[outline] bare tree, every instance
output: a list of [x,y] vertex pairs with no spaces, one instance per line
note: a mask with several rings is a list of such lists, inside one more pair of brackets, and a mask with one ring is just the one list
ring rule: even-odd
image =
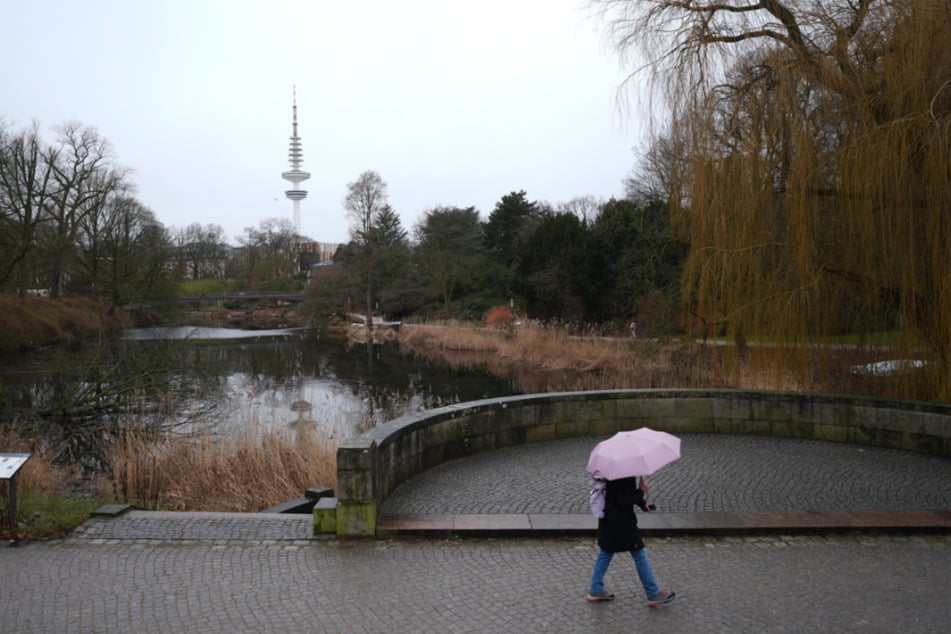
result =
[[191,279],[222,278],[224,269],[224,255],[222,247],[224,240],[224,230],[220,225],[214,224],[202,225],[198,223],[193,223],[178,232],[178,242],[182,257],[190,270]]
[[244,263],[249,281],[256,284],[264,284],[289,278],[298,271],[299,260],[296,247],[300,239],[293,224],[285,219],[270,218],[261,222],[257,228],[249,227],[245,229],[245,235],[239,239],[244,248]]
[[557,206],[557,213],[569,213],[575,215],[584,223],[589,226],[597,217],[604,205],[605,201],[590,195],[579,196]]
[[372,284],[374,261],[376,253],[373,237],[377,218],[388,205],[387,185],[376,171],[369,170],[364,172],[354,181],[347,185],[347,194],[344,199],[343,204],[351,223],[351,239],[359,247],[362,277],[364,281],[366,306],[365,319],[367,343],[369,347],[372,340]]
[[49,220],[49,230],[46,236],[51,273],[51,297],[57,298],[62,291],[64,270],[74,255],[74,247],[79,229],[84,217],[105,205],[109,196],[124,187],[125,173],[114,166],[110,145],[94,128],[74,123],[69,123],[60,127],[58,144],[47,149],[43,160],[52,168],[52,189],[46,201],[45,210]]
[[684,174],[688,164],[685,141],[678,135],[679,130],[670,127],[654,136],[640,163],[625,181],[625,193],[628,199],[644,204],[653,201],[684,201],[689,197],[682,187],[685,180]]
[[110,313],[121,305],[152,298],[168,297],[169,277],[165,267],[170,251],[170,241],[163,227],[156,219],[154,213],[131,196],[112,196],[106,206],[102,224],[102,243],[103,262],[98,275],[100,285],[109,299]]
[[45,219],[45,208],[49,203],[54,174],[53,163],[58,159],[58,152],[53,149],[44,149],[39,134],[39,126],[35,121],[30,128],[13,134],[0,122],[0,285],[4,285],[13,277],[20,294],[25,295],[27,288],[35,285],[34,270],[38,232]]

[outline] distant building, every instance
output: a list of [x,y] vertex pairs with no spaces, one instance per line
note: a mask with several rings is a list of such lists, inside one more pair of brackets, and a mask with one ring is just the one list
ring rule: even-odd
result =
[[338,248],[342,245],[336,243],[320,242],[302,242],[297,244],[297,249],[299,264],[299,270],[302,272],[308,272],[316,267],[329,265],[333,263],[332,259]]

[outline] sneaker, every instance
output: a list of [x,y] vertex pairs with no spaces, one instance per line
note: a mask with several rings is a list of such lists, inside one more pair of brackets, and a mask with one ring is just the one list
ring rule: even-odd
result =
[[653,596],[648,598],[648,607],[655,607],[660,605],[669,603],[674,600],[676,594],[672,591],[666,591],[664,590]]
[[614,601],[615,595],[604,590],[599,593],[595,593],[589,592],[586,596],[586,600],[590,602],[601,602]]

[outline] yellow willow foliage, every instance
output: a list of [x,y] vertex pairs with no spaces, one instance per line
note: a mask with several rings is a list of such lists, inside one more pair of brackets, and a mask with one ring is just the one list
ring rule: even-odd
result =
[[776,45],[742,61],[727,77],[726,83],[694,95],[675,120],[675,133],[687,146],[679,221],[692,244],[684,278],[685,297],[693,315],[693,330],[705,336],[726,335],[736,340],[740,362],[745,344],[764,343],[775,346],[775,367],[801,374],[802,384],[827,361],[831,341],[875,344],[888,343],[880,359],[921,359],[929,362],[924,370],[907,373],[883,385],[883,395],[951,401],[951,115],[951,8],[945,0],[906,0],[891,3],[851,39],[847,56],[830,44],[826,55]]

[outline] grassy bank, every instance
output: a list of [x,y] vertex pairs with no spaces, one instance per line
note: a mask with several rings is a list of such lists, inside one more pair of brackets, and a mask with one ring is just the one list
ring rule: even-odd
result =
[[120,327],[120,319],[108,315],[107,307],[91,298],[81,297],[64,297],[57,301],[41,297],[21,297],[3,292],[0,296],[0,353],[4,353],[56,346],[66,346],[75,345],[83,341],[97,338]]
[[475,325],[454,322],[438,326],[404,326],[400,333],[400,345],[402,350],[437,359],[454,366],[474,366],[483,364],[496,375],[516,379],[522,392],[527,392],[696,386],[699,381],[691,372],[695,351],[692,345],[676,341],[664,342],[568,333],[561,327],[530,323],[508,328],[485,328]]
[[312,428],[297,428],[294,433],[250,432],[235,438],[145,438],[129,434],[118,443],[111,459],[112,471],[92,481],[81,478],[67,468],[53,463],[48,452],[10,429],[0,428],[0,447],[4,452],[33,454],[17,474],[17,527],[6,526],[9,482],[0,480],[0,536],[5,539],[49,539],[61,537],[83,522],[101,505],[114,502],[129,503],[140,508],[191,511],[255,512],[302,496],[307,488],[318,485],[336,487],[335,445]]
[[571,334],[561,328],[534,323],[507,328],[487,328],[476,325],[453,322],[439,325],[404,325],[398,336],[402,351],[438,360],[458,368],[486,367],[497,376],[516,379],[522,392],[541,392],[610,389],[687,388],[751,389],[874,395],[880,394],[882,382],[856,376],[848,371],[851,365],[868,362],[874,358],[866,348],[818,347],[800,366],[781,368],[774,362],[775,349],[764,346],[705,345],[691,340],[654,340]]
[[53,462],[48,452],[31,440],[23,437],[8,427],[0,427],[0,449],[5,453],[30,453],[30,457],[17,474],[17,526],[7,526],[9,481],[0,481],[0,536],[5,539],[49,539],[61,537],[88,518],[94,509],[101,505],[107,498],[85,492],[81,479],[71,470]]

